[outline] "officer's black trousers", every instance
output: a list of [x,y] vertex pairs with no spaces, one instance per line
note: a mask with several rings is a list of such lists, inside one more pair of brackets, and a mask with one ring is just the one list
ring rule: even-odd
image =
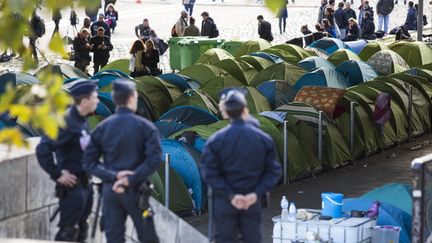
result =
[[90,184],[86,187],[80,186],[76,186],[72,188],[66,190],[64,197],[59,200],[60,216],[60,220],[58,224],[59,230],[57,234],[55,239],[61,241],[76,241],[76,238],[71,238],[74,234],[73,229],[77,227],[79,228],[80,232],[74,232],[76,233],[75,237],[78,237],[78,234],[82,235],[87,233],[85,227],[86,229],[86,222],[89,215],[90,215],[93,201],[93,194],[92,189]]
[[215,216],[215,222],[216,232],[215,237],[216,243],[236,243],[240,242],[247,243],[260,243],[262,238],[261,233],[261,216],[259,212],[250,213],[246,211],[239,211],[235,213],[229,213],[222,211],[215,210],[214,214]]
[[104,221],[107,243],[124,243],[125,225],[126,219],[128,215],[131,217],[137,232],[138,238],[141,243],[158,243],[158,240],[152,219],[143,219],[142,212],[138,207],[138,192],[134,191],[130,189],[126,192],[121,194],[114,193],[111,189],[112,185],[104,185],[103,192],[103,209]]

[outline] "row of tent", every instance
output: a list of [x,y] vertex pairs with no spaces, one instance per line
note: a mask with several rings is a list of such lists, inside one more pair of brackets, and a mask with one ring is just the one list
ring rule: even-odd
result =
[[[372,153],[407,140],[407,85],[413,85],[414,100],[413,119],[414,134],[419,135],[431,130],[430,107],[432,91],[432,71],[426,60],[422,62],[422,68],[407,64],[408,60],[377,42],[366,43],[362,48],[345,46],[334,39],[322,39],[322,44],[315,43],[313,49],[305,50],[293,45],[264,46],[243,48],[243,52],[252,52],[235,58],[219,49],[212,49],[203,54],[195,64],[177,73],[162,74],[156,77],[147,76],[134,79],[139,93],[139,105],[138,114],[153,120],[161,132],[163,152],[172,154],[171,167],[172,180],[170,208],[178,213],[204,210],[206,190],[199,173],[199,157],[207,138],[229,123],[221,119],[217,109],[218,93],[224,88],[234,86],[243,87],[248,90],[247,101],[252,114],[259,120],[262,129],[273,137],[281,158],[283,150],[283,122],[288,121],[288,134],[289,176],[290,180],[300,179],[325,170],[338,167],[355,158]],[[118,60],[111,63],[91,78],[98,81],[100,102],[94,115],[90,117],[91,127],[113,113],[115,108],[110,95],[112,81],[119,78],[132,79],[126,74],[129,60]],[[33,76],[21,73],[8,73],[0,76],[0,94],[5,83],[12,80],[15,85],[38,83],[38,75],[47,70],[63,76],[66,84],[79,78],[88,78],[85,74],[66,64],[46,66]],[[372,119],[376,96],[382,92],[391,94],[391,120],[383,126],[383,137]],[[322,161],[317,159],[317,127],[319,110],[324,111],[324,149]],[[355,100],[355,146],[352,153],[348,147],[349,135],[349,104]],[[164,203],[164,173],[162,168],[150,178],[155,186],[155,197]],[[18,125],[10,118],[2,116],[0,126]],[[38,136],[38,132],[21,124],[28,136]],[[183,138],[187,132],[194,134],[192,141],[183,142]],[[379,70],[381,66],[387,66],[387,74]],[[410,45],[423,46],[419,42],[409,42]],[[374,65],[373,59],[385,60]],[[421,54],[428,53],[429,49],[422,49]],[[400,46],[396,43],[389,46]]]

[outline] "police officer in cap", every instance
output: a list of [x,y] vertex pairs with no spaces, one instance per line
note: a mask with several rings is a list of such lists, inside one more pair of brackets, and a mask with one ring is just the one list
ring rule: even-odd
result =
[[[40,142],[36,148],[36,153],[40,166],[49,174],[50,178],[56,182],[56,194],[59,199],[60,220],[58,224],[59,230],[55,237],[55,241],[71,241],[86,242],[88,228],[87,219],[91,212],[92,202],[92,189],[89,183],[89,178],[82,165],[82,160],[83,152],[89,141],[90,137],[89,127],[86,117],[95,111],[99,101],[97,91],[97,86],[94,82],[86,80],[77,80],[69,85],[69,91],[74,101],[74,105],[69,108],[65,116],[66,127],[60,130],[59,134],[56,140],[52,140],[46,136],[42,137]],[[54,162],[53,153],[56,155],[56,163]]]
[[[87,171],[103,180],[102,194],[103,198],[103,211],[106,236],[108,243],[124,243],[125,222],[128,215],[132,218],[137,232],[138,238],[141,243],[153,243],[158,241],[151,216],[143,219],[143,210],[140,210],[137,204],[137,198],[140,197],[139,186],[154,172],[159,168],[162,160],[159,133],[156,127],[148,120],[134,114],[137,109],[137,101],[138,97],[134,81],[116,80],[113,84],[112,97],[117,109],[115,114],[107,118],[96,127],[91,136],[91,141],[85,153],[83,161],[84,166]],[[103,163],[99,160],[102,155]]]
[[[245,95],[241,91],[234,89],[224,93],[221,98],[222,114],[230,118],[230,125],[222,129],[207,140],[202,156],[201,167],[202,176],[214,192],[214,209],[216,233],[215,238],[216,242],[220,243],[245,242],[251,243],[256,242],[261,242],[262,238],[261,233],[260,198],[278,182],[281,174],[281,167],[276,158],[276,153],[274,143],[271,137],[259,129],[257,123],[250,118]],[[240,234],[241,239],[237,239]]]

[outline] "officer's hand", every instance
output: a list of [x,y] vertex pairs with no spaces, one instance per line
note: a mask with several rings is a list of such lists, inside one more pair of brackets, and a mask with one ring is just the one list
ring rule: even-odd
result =
[[123,177],[115,182],[113,186],[112,190],[117,193],[124,193],[126,187],[130,186],[129,185],[128,177]]
[[57,177],[57,182],[64,186],[68,187],[72,187],[76,184],[76,180],[77,180],[76,176],[70,173],[66,170],[62,170],[62,174],[58,179]]
[[117,172],[116,178],[119,179],[123,178],[124,177],[129,176],[134,174],[134,171],[127,170],[124,170]]
[[240,194],[237,194],[232,198],[231,203],[234,207],[240,210],[245,208],[246,204],[245,196]]
[[256,203],[258,198],[256,193],[250,193],[246,195],[245,198],[246,204],[245,202],[246,206],[245,204],[245,210],[249,209],[248,208]]

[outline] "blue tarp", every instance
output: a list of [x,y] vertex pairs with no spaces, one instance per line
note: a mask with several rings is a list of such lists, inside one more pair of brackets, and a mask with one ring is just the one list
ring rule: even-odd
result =
[[175,73],[165,73],[167,74],[163,74],[156,76],[159,78],[172,84],[173,84],[179,88],[182,92],[188,89],[193,89],[195,90],[200,88],[200,83],[187,76]]
[[276,64],[277,63],[281,63],[285,62],[282,58],[273,54],[262,52],[256,52],[249,54],[249,55],[263,58],[272,62]]
[[319,49],[320,50],[324,52],[325,54],[330,55],[332,54],[339,49],[347,49],[351,50],[352,49],[348,46],[342,41],[338,39],[334,38],[330,38],[326,37],[313,42],[314,43],[311,43],[310,47]]
[[304,59],[299,62],[298,65],[308,71],[312,70],[316,68],[331,68],[335,69],[336,68],[332,63],[321,57],[316,56],[312,56]]
[[347,60],[339,65],[336,69],[340,74],[346,78],[349,83],[350,87],[360,83],[367,81],[369,81],[377,77],[378,77],[378,75],[372,67],[368,64],[362,61],[356,60]]
[[[411,243],[411,237],[412,217],[404,211],[390,204],[383,202],[381,202],[377,219],[377,225],[387,225],[401,227],[399,243]],[[371,206],[375,200],[367,199],[361,199],[351,198],[343,200],[343,207],[342,211],[347,213],[353,210],[367,211]]]
[[362,199],[366,199],[377,200],[381,202],[384,202],[399,208],[407,213],[407,214],[412,215],[413,202],[412,201],[412,188],[410,185],[402,183],[391,183],[375,189],[365,194],[360,197]]
[[294,89],[297,93],[303,86],[320,86],[336,88],[345,89],[350,86],[347,80],[339,73],[336,70],[327,68],[319,68],[311,71],[302,76],[294,85]]
[[155,124],[159,131],[161,136],[164,138],[167,138],[173,134],[185,128],[186,128],[190,127],[180,122],[169,122],[159,121],[155,123]]
[[[163,156],[167,153],[171,154],[170,155],[170,165],[180,177],[186,186],[193,200],[195,208],[201,210],[203,207],[203,188],[201,178],[199,172],[197,163],[184,147],[182,143],[175,140],[165,139],[161,141]],[[161,158],[164,160],[166,158]]]
[[362,39],[355,41],[349,41],[344,43],[356,54],[359,55],[359,54],[367,44],[369,42],[365,41],[367,40]]
[[218,121],[219,119],[215,116],[207,111],[193,106],[178,106],[168,111],[162,115],[159,121],[166,122],[178,122],[190,127],[198,125],[205,125],[213,123]]

